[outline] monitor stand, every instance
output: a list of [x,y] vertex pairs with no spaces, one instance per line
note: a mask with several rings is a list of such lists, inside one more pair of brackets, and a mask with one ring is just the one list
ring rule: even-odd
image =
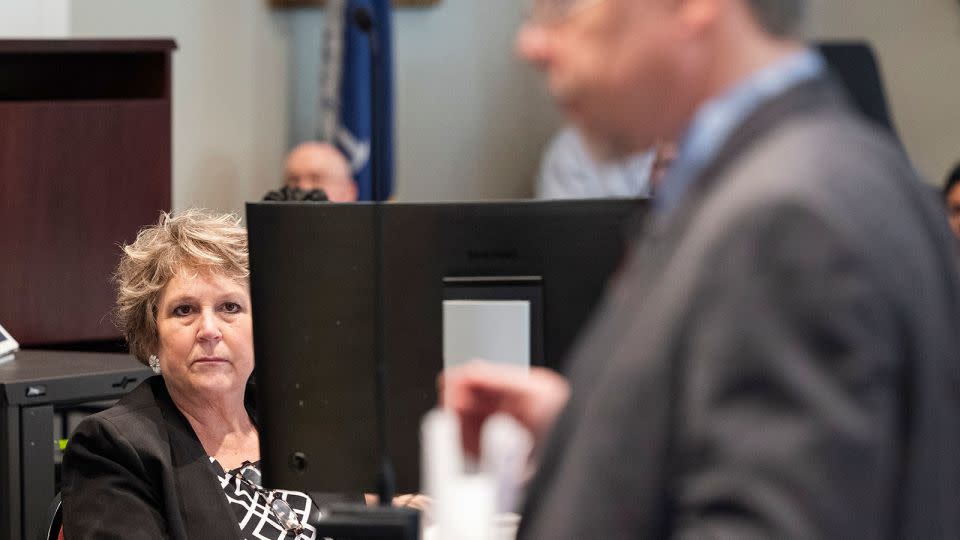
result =
[[420,512],[410,508],[401,508],[389,506],[368,506],[364,504],[335,504],[321,511],[323,517],[317,522],[311,523],[316,529],[318,538],[332,538],[336,540],[364,540],[368,539],[387,540],[420,540]]

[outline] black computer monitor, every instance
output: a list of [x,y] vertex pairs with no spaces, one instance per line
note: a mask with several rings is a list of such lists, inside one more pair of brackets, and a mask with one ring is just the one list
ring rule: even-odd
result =
[[[375,407],[377,342],[380,338],[386,367],[386,430],[400,492],[419,489],[419,433],[421,417],[437,403],[436,379],[443,366],[444,300],[507,300],[527,305],[530,363],[558,368],[603,292],[607,280],[620,263],[625,247],[625,221],[646,208],[646,200],[626,200],[413,204],[251,203],[247,204],[258,406],[264,479],[268,485],[307,491],[347,492],[374,491],[379,465]],[[382,307],[382,335],[375,329],[377,308]],[[377,260],[381,263],[382,286],[376,286]],[[374,234],[379,221],[381,234]]]

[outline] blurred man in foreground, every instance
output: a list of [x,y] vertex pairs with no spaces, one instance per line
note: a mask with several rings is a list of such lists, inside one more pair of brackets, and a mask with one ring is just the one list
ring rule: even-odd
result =
[[322,190],[331,202],[353,202],[357,200],[358,194],[357,187],[351,175],[350,166],[343,154],[329,143],[310,141],[299,144],[288,155],[285,167],[285,187],[292,189],[298,189],[302,191]]
[[899,147],[852,112],[818,56],[793,37],[802,9],[801,0],[537,0],[517,42],[522,55],[546,73],[552,95],[602,159],[616,159],[648,147],[661,138],[680,141],[678,157],[657,191],[652,216],[568,363],[566,377],[538,368],[527,375],[479,363],[444,375],[443,402],[461,417],[466,447],[475,450],[480,423],[491,413],[505,410],[526,425],[540,442],[539,471],[530,488],[519,537],[543,539],[586,538],[960,538],[960,444],[958,419],[960,294],[941,208],[918,182]]

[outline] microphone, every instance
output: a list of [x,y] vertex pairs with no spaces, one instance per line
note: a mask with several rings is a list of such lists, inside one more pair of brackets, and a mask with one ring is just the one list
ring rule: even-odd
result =
[[262,201],[308,201],[321,202],[329,200],[325,191],[321,189],[304,190],[297,188],[288,186],[284,186],[279,189],[270,191],[265,194]]
[[365,6],[360,6],[353,10],[353,20],[358,29],[365,34],[370,34],[374,27],[374,21],[371,11]]

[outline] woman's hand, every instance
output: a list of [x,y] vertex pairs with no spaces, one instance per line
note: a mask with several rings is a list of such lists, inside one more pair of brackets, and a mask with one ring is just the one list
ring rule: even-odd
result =
[[[425,526],[432,524],[433,520],[432,513],[432,499],[425,495],[417,493],[411,494],[402,494],[394,497],[392,505],[395,507],[415,509],[421,513],[421,524]],[[373,506],[378,504],[379,500],[378,495],[368,493],[364,495],[367,505]]]
[[[402,494],[393,498],[393,506],[410,508],[422,511],[429,510],[432,500],[427,496],[422,494],[414,493],[412,494]],[[367,493],[364,496],[366,504],[372,506],[379,504],[379,498],[377,494]]]
[[415,493],[413,494],[405,494],[397,496],[393,500],[393,506],[415,509],[425,513],[431,509],[432,503],[432,499],[426,495]]

